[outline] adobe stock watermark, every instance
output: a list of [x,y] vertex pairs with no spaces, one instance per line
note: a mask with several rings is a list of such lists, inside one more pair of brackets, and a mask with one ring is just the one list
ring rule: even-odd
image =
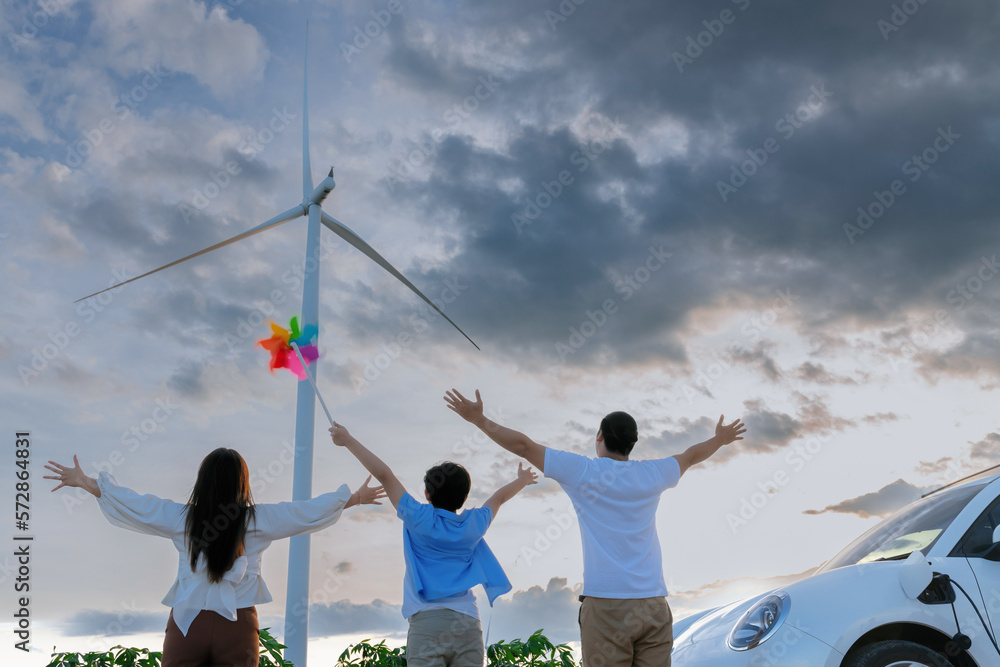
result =
[[[728,181],[717,180],[716,185],[720,197],[723,202],[728,201],[729,196],[735,193],[749,181],[768,161],[770,156],[778,152],[782,146],[779,140],[772,136],[763,141],[761,148],[746,149],[747,158],[738,164],[733,163]],[[832,94],[825,88],[825,84],[810,86],[810,95],[792,111],[779,118],[774,125],[775,129],[786,141],[792,138],[798,129],[802,128],[804,124],[817,117],[820,111]]]
[[480,108],[482,104],[491,98],[504,83],[494,72],[479,76],[471,93],[454,104],[442,114],[443,125],[433,128],[422,141],[409,151],[405,157],[396,159],[388,168],[388,174],[382,179],[389,192],[394,192],[397,185],[413,177],[419,168],[438,152],[440,144],[449,136],[449,132],[457,129]]
[[833,436],[829,434],[816,434],[805,441],[795,443],[785,455],[784,461],[787,468],[780,468],[765,480],[756,482],[757,491],[740,498],[738,509],[734,512],[729,512],[724,516],[727,524],[734,535],[756,517],[769,504],[772,497],[789,484],[795,474],[800,472],[823,451],[824,445],[830,442]]
[[576,522],[575,513],[571,507],[560,512],[553,512],[550,520],[545,527],[535,530],[529,541],[521,545],[519,552],[519,557],[523,557],[529,567],[546,553],[565,536]]
[[405,8],[401,0],[389,0],[383,8],[370,10],[369,14],[372,18],[363,24],[356,24],[353,29],[353,38],[350,43],[341,40],[339,46],[340,52],[349,65],[353,58],[359,55],[377,39],[383,35],[385,31],[392,22],[394,16],[401,14]]
[[[482,450],[484,445],[488,445],[487,450],[496,448],[487,434],[480,429],[474,427],[470,433],[453,443],[452,452],[454,458],[470,458]],[[495,407],[491,405],[485,409],[485,416],[499,426],[504,426],[503,406]]]
[[[724,32],[727,27],[735,23],[738,14],[731,9],[727,8],[722,10],[717,18],[703,20],[702,25],[706,28],[693,36],[687,36],[686,45],[683,53],[675,50],[671,56],[680,73],[684,72],[685,67],[692,65]],[[736,5],[741,12],[746,10],[751,5],[751,0],[731,0],[732,4]]]
[[544,16],[551,32],[555,32],[561,23],[565,23],[577,10],[577,8],[584,4],[588,0],[560,0],[555,11],[550,9],[545,11]]
[[[601,307],[592,311],[589,309],[585,310],[585,317],[580,323],[569,327],[569,337],[555,343],[555,351],[560,363],[565,363],[568,357],[583,348],[591,338],[595,336],[620,309],[618,302],[613,298],[609,298],[602,302]],[[632,270],[621,276],[614,285],[615,291],[624,295],[623,302],[627,302],[651,279],[652,275],[665,265],[667,259],[673,256],[673,253],[665,252],[662,243],[659,247],[649,246],[645,260]]]
[[[194,188],[190,202],[179,202],[178,208],[186,223],[190,224],[197,212],[203,211],[227,188],[233,183],[235,178],[243,172],[243,166],[237,160],[229,160],[217,170],[210,170],[207,179],[201,186]],[[291,124],[298,116],[288,111],[286,106],[279,111],[276,107],[272,111],[272,116],[260,129],[245,136],[237,147],[237,151],[246,165],[255,160],[258,154]]]
[[731,369],[736,357],[747,349],[746,343],[755,344],[762,340],[762,334],[773,327],[780,317],[791,309],[799,297],[792,294],[790,288],[779,289],[774,290],[775,296],[768,308],[747,318],[740,327],[740,333],[744,339],[732,341],[721,355],[717,353],[711,354],[714,360],[698,371],[693,385],[685,381],[682,387],[682,393],[689,404],[693,404],[695,398],[701,393],[706,392]]
[[533,223],[541,216],[543,211],[547,209],[575,183],[574,171],[577,175],[584,173],[599,156],[609,149],[614,139],[622,135],[624,127],[617,116],[599,137],[588,140],[582,148],[576,150],[570,155],[566,168],[553,175],[552,180],[542,180],[534,193],[522,198],[523,207],[520,212],[511,215],[511,221],[518,234],[522,234],[522,228]]
[[8,42],[15,54],[19,53],[21,47],[26,45],[38,35],[38,31],[48,25],[49,21],[57,16],[70,4],[72,0],[39,0],[38,5],[39,9],[27,15],[23,16],[20,25],[20,29],[18,33],[12,31],[8,32],[7,37]]
[[883,38],[887,43],[892,34],[899,31],[909,20],[912,16],[916,14],[922,6],[926,4],[928,0],[904,0],[900,3],[891,5],[892,10],[887,19],[883,18],[879,18],[876,22],[876,26],[879,30]]
[[[895,179],[889,185],[886,191],[877,190],[873,192],[874,199],[867,205],[858,207],[856,224],[844,223],[843,228],[850,244],[854,246],[857,237],[864,235],[908,190],[902,179]],[[956,142],[961,136],[953,131],[950,125],[946,128],[937,127],[937,135],[930,145],[921,152],[912,156],[902,164],[901,171],[904,176],[908,176],[911,183],[918,181]]]
[[[112,475],[127,462],[128,455],[137,451],[154,435],[161,432],[164,424],[172,418],[181,406],[172,402],[172,396],[155,399],[153,408],[146,417],[133,424],[122,433],[119,440],[121,447],[113,450],[101,461],[82,462],[81,466],[89,476],[96,477],[103,472]],[[61,494],[62,502],[68,513],[72,514],[76,507],[89,504],[90,493],[80,488],[75,488]]]
[[145,68],[146,73],[139,82],[129,90],[115,98],[111,105],[111,115],[105,116],[93,128],[83,131],[78,138],[66,144],[66,158],[63,167],[65,173],[82,165],[108,135],[112,134],[122,121],[130,115],[149,97],[149,93],[157,89],[165,78],[171,74],[158,65]]
[[[407,318],[408,327],[398,333],[388,342],[383,344],[377,353],[366,358],[359,373],[352,374],[350,380],[355,393],[359,394],[366,388],[381,377],[386,370],[409,349],[411,345],[430,329],[430,321],[441,318],[437,313],[423,304]],[[430,299],[443,312],[446,305],[454,303],[469,287],[455,278],[450,278],[445,280],[437,298]]]
[[[914,332],[904,338],[898,349],[899,357],[890,355],[890,361],[893,371],[898,371],[905,361],[911,361],[920,351],[929,350],[933,340],[947,327],[951,325],[951,315],[947,309],[939,308],[929,317],[918,323]],[[980,292],[1000,271],[996,254],[990,257],[982,256],[979,265],[965,280],[961,281],[947,293],[945,300],[957,312],[964,308],[978,296]]]
[[[30,381],[38,377],[48,369],[53,361],[59,357],[70,345],[73,340],[82,333],[85,325],[94,321],[114,299],[115,295],[123,291],[124,285],[84,300],[78,304],[75,310],[78,319],[71,319],[47,334],[48,341],[31,349],[29,362],[18,365],[17,370],[23,386],[28,386]],[[112,271],[112,279],[108,282],[109,286],[126,281],[130,278],[123,269]]]
[[247,316],[237,318],[234,329],[223,334],[223,341],[228,347],[227,359],[237,359],[239,351],[249,338],[256,336],[257,329],[276,314],[281,306],[290,299],[294,302],[295,296],[300,293],[306,277],[318,270],[325,258],[329,257],[338,245],[332,236],[321,234],[318,246],[313,255],[306,257],[304,262],[295,262],[281,274],[280,280],[284,288],[274,288],[265,299],[255,301],[254,306]]

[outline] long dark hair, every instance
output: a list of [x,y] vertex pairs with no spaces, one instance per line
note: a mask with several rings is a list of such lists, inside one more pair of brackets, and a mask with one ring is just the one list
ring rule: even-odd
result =
[[189,500],[185,529],[191,560],[191,567],[194,572],[200,554],[204,552],[207,562],[209,580],[214,583],[220,581],[238,557],[244,554],[244,540],[249,520],[255,516],[247,465],[239,453],[233,449],[219,448],[207,455],[201,464],[196,481]]

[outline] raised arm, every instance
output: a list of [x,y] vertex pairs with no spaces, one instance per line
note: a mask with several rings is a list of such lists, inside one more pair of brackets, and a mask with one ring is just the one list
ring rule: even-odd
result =
[[500,425],[484,416],[484,406],[478,388],[475,392],[476,401],[472,401],[463,396],[456,388],[446,392],[444,399],[450,408],[465,420],[476,426],[501,447],[512,453],[525,459],[532,465],[544,472],[545,453],[546,447],[535,442],[523,433]]
[[345,448],[352,453],[365,468],[370,473],[379,481],[393,507],[397,507],[400,499],[406,490],[390,468],[378,457],[352,436],[346,428],[334,421],[334,427],[329,429],[334,444]]
[[139,494],[128,488],[118,485],[107,472],[102,472],[97,480],[84,473],[75,454],[74,467],[68,467],[50,460],[45,467],[58,475],[43,477],[61,482],[52,491],[65,487],[82,488],[97,498],[98,506],[110,523],[136,532],[170,538],[182,527],[186,510],[183,504],[149,494]]
[[716,433],[712,438],[692,446],[682,453],[675,456],[680,468],[681,476],[691,467],[706,460],[715,454],[721,447],[743,438],[739,436],[746,431],[745,426],[739,418],[730,424],[723,424],[724,415],[721,415],[716,427]]
[[484,503],[484,507],[488,507],[492,510],[494,518],[502,505],[511,499],[527,486],[533,484],[537,484],[537,474],[530,468],[523,468],[523,466],[519,461],[518,466],[517,478],[499,489]]

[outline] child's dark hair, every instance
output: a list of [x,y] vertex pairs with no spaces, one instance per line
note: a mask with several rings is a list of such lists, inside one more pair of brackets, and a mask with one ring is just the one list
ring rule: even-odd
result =
[[605,448],[610,452],[626,456],[630,455],[632,449],[637,440],[637,424],[633,417],[627,413],[621,411],[617,411],[609,414],[601,420],[600,429],[603,436]]
[[471,478],[467,470],[460,464],[446,461],[427,470],[424,477],[424,484],[431,503],[434,507],[454,512],[461,508],[468,496],[471,486]]

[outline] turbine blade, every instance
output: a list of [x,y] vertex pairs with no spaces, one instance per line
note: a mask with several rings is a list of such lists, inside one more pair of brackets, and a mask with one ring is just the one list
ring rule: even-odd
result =
[[226,246],[259,233],[288,221],[304,215],[302,206],[297,206],[247,231],[214,245],[133,278],[127,280],[74,301],[76,303],[140,279],[217,249]]
[[308,100],[308,21],[307,19],[304,52],[303,103],[303,128],[302,132],[303,142],[302,156],[303,162],[303,198],[307,200],[313,189],[311,174],[311,164],[309,148]]
[[324,225],[364,254],[404,284],[443,317],[471,343],[479,350],[479,346],[435,304],[427,297],[402,274],[357,234],[324,211],[321,211],[321,220]]

